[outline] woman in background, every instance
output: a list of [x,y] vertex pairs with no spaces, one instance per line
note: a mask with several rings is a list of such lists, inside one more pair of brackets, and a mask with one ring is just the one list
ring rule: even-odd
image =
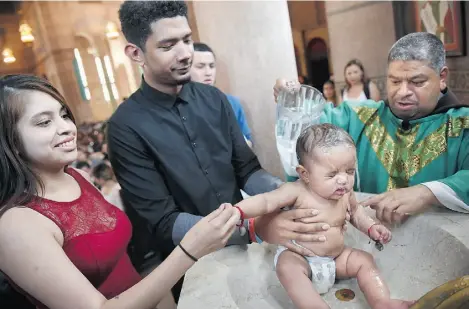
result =
[[363,65],[360,61],[356,59],[351,59],[346,65],[344,69],[344,76],[346,85],[341,94],[342,98],[341,98],[340,102],[349,101],[347,102],[360,101],[365,101],[369,99],[376,101],[380,101],[380,95],[379,90],[375,84],[366,77],[365,70]]

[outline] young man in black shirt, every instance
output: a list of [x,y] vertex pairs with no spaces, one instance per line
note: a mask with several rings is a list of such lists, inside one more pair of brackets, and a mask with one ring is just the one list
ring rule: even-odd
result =
[[[125,48],[126,55],[143,69],[143,80],[140,88],[121,104],[108,123],[108,143],[110,160],[122,189],[121,194],[134,227],[134,245],[139,247],[133,260],[137,267],[141,266],[141,257],[150,250],[157,251],[165,258],[194,224],[225,202],[235,204],[242,199],[240,189],[252,195],[275,189],[282,181],[263,170],[256,156],[246,143],[226,96],[216,88],[208,85],[190,82],[190,71],[193,53],[193,43],[187,19],[187,9],[184,1],[125,1],[119,11],[122,30],[128,42]],[[311,210],[301,210],[287,211],[285,215],[262,218],[252,223],[251,230],[262,237],[286,246],[301,254],[308,253],[290,243],[291,239],[302,241],[322,241],[319,235],[304,234],[323,230],[323,223],[305,224],[295,219],[303,218],[314,220]],[[236,233],[232,237],[228,244],[246,244],[257,240],[253,233]],[[179,286],[174,290],[177,301]]]

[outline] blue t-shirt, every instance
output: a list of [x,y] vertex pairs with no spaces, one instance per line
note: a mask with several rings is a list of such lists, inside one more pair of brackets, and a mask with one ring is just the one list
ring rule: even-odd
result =
[[244,136],[245,136],[247,140],[251,141],[251,133],[248,124],[246,120],[244,111],[239,99],[237,97],[230,95],[227,94],[228,101],[229,101],[233,109],[238,123]]

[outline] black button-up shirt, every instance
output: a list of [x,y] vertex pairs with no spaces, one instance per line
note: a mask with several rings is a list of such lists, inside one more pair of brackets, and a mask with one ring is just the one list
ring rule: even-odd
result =
[[[152,236],[152,248],[168,252],[173,249],[172,234],[173,225],[178,214],[182,212],[205,216],[225,202],[236,203],[242,199],[240,192],[250,175],[261,169],[258,159],[248,146],[239,127],[230,104],[224,94],[214,87],[192,82],[185,84],[177,96],[169,95],[156,90],[143,81],[142,86],[126,102],[122,103],[108,122],[108,143],[110,159],[118,181],[122,188],[122,196],[126,205],[136,212],[139,218],[138,224],[146,223],[146,229]],[[132,220],[135,234],[136,230],[136,220]]]

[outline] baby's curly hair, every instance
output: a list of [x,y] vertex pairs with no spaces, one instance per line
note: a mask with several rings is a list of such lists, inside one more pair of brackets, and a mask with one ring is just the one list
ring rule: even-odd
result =
[[122,31],[127,41],[137,46],[145,52],[145,44],[148,38],[152,33],[151,24],[161,19],[168,18],[173,18],[178,16],[187,17],[187,7],[184,1],[125,1],[121,6],[119,10],[119,17]]
[[355,148],[355,144],[351,136],[346,131],[339,127],[329,124],[319,124],[317,125],[312,125],[303,130],[297,141],[296,147],[296,151],[299,164],[303,165],[307,157],[311,157],[315,148],[319,148],[326,149],[341,145],[346,145]]

